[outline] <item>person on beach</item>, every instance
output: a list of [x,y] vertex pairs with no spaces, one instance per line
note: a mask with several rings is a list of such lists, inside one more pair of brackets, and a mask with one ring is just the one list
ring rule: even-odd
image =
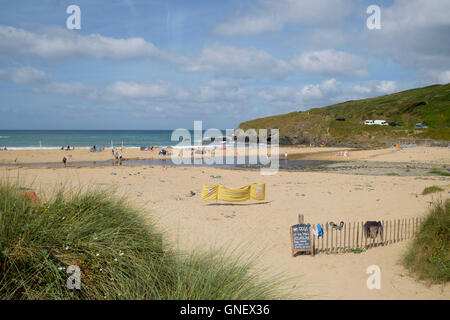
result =
[[67,158],[64,156],[62,160],[62,161],[64,164],[64,166],[66,166]]

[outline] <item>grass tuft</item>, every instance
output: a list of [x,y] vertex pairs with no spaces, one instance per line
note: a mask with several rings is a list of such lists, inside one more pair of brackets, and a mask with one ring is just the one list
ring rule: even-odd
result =
[[445,172],[440,170],[435,167],[433,168],[431,168],[433,169],[429,171],[429,173],[436,174],[442,176],[450,176],[450,173],[449,172]]
[[398,173],[394,172],[388,172],[390,173],[386,173],[386,175],[391,176],[398,176]]
[[440,192],[445,190],[437,186],[429,186],[431,187],[427,187],[423,190],[422,195],[426,195],[428,194]]
[[421,280],[425,280],[431,283],[445,283],[450,281],[450,198],[445,201],[435,201],[428,215],[415,236],[412,244],[403,258],[403,265],[412,272],[415,276]]

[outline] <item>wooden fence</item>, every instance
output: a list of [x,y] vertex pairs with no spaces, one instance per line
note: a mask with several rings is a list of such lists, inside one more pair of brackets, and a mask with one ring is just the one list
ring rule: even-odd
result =
[[[388,220],[380,221],[383,228],[383,234],[378,234],[374,239],[366,237],[364,230],[364,225],[365,221],[355,222],[345,222],[343,227],[339,230],[331,226],[329,222],[321,224],[323,231],[323,236],[319,236],[313,233],[312,243],[315,253],[334,253],[345,252],[350,249],[365,249],[378,246],[382,246],[406,240],[412,238],[425,218],[406,218],[408,219]],[[318,225],[313,225],[315,231]],[[338,220],[337,224],[341,223]]]

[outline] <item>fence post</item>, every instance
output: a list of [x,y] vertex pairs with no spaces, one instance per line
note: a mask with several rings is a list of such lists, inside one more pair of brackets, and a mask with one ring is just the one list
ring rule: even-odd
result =
[[325,227],[323,223],[322,225],[322,244],[321,248],[323,253],[324,249],[324,244],[325,230],[324,231]]
[[346,238],[347,232],[346,234],[347,227],[347,223],[345,223],[344,226],[344,237],[343,246],[343,250],[345,253],[346,245]]
[[398,221],[394,220],[394,226],[393,237],[394,241],[393,241],[395,244],[396,240],[396,234],[397,230],[396,227],[397,222]]
[[391,219],[390,224],[391,228],[390,229],[390,242],[391,244],[394,243],[395,231],[395,219],[393,222]]
[[363,225],[363,230],[364,244],[364,248],[367,249],[367,235],[365,231],[367,230],[364,230],[364,226]]
[[352,232],[353,236],[352,243],[352,249],[355,249],[355,236],[356,222],[353,222],[353,227]]
[[340,240],[340,237],[341,231],[337,229],[336,230],[336,242],[335,247],[336,245],[336,250],[334,251],[338,252],[339,250],[340,242],[338,246],[338,237]]
[[411,218],[409,218],[408,221],[408,237],[406,238],[410,239],[411,235]]
[[[312,233],[311,231],[312,237],[312,248],[314,254],[315,248],[316,236],[313,231]],[[311,224],[311,225],[312,230],[310,231],[314,230],[314,224]]]
[[402,219],[402,231],[401,229],[402,235],[402,239],[400,240],[404,241],[405,240],[406,224],[406,219],[404,219],[406,218]]
[[331,233],[330,237],[331,239],[330,248],[331,246],[331,251],[332,253],[334,248],[333,245],[333,229],[335,228],[331,227],[330,226]]
[[359,222],[357,222],[356,233],[356,245],[355,249],[358,248],[359,248]]

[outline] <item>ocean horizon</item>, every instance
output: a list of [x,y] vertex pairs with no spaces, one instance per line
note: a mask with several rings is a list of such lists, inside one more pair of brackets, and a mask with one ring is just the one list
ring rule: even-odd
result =
[[[123,140],[124,148],[138,148],[142,146],[169,147],[177,145],[180,141],[172,141],[171,137],[173,130],[0,130],[0,149],[5,147],[12,150],[29,149],[57,149],[68,146],[78,148],[89,148],[93,146],[109,148],[112,147],[120,147]],[[193,138],[193,129],[189,131]],[[221,130],[224,135],[226,130]]]

